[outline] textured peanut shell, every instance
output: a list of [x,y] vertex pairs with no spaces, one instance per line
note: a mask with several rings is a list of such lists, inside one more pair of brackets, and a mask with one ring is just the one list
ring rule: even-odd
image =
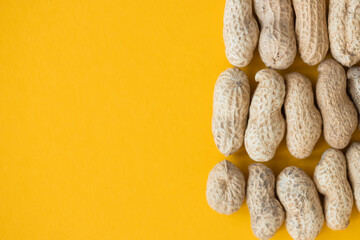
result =
[[[347,73],[348,81],[348,91],[353,102],[357,110],[358,116],[360,116],[360,67],[353,67],[349,69]],[[359,124],[359,128],[360,130],[360,126]]]
[[290,0],[254,0],[254,8],[261,26],[261,29],[258,48],[259,48],[260,57],[267,67],[275,69],[286,69],[293,63],[296,55],[296,41],[294,27],[294,22],[293,11]]
[[328,25],[330,45],[331,52],[333,57],[340,63],[344,66],[350,67],[359,62],[360,58],[360,0],[330,0],[329,4]]
[[284,106],[285,110],[287,127],[286,140],[288,149],[293,156],[297,158],[302,159],[310,156],[321,134],[322,120],[319,110],[314,106],[314,95],[312,90],[311,81],[302,74],[296,72],[285,75],[286,85],[286,96]]
[[217,148],[226,156],[236,152],[243,145],[244,133],[246,128],[250,98],[250,88],[248,78],[242,70],[235,68],[229,68],[220,74],[216,83],[214,93],[212,128],[214,138]]
[[317,191],[313,182],[305,172],[299,168],[293,166],[285,168],[279,175],[277,182],[277,194],[286,212],[286,219],[285,221],[287,230],[293,239],[298,240],[310,240],[315,239],[320,232],[323,226],[324,218],[321,205]]
[[268,69],[264,69],[256,73],[255,80],[259,83],[252,99],[249,112],[249,119],[247,128],[245,132],[245,147],[250,158],[256,161],[263,162],[271,160],[274,156],[275,152],[284,136],[285,132],[285,121],[281,111],[285,95],[285,85],[282,76],[274,70]]
[[341,149],[347,146],[353,133],[356,129],[358,121],[357,117],[357,113],[354,105],[347,94],[346,89],[346,85],[347,81],[345,72],[342,66],[332,59],[326,59],[318,67],[318,71],[319,73],[316,88],[316,92],[317,102],[323,119],[324,135],[326,141],[332,148]]
[[293,0],[293,4],[296,17],[295,29],[296,37],[298,45],[299,52],[301,57],[304,62],[312,66],[317,64],[322,61],[325,57],[329,48],[329,44],[326,20],[326,4],[325,0]]
[[324,205],[325,217],[328,227],[333,230],[343,230],[349,225],[349,221],[353,205],[353,196],[351,187],[347,179],[346,160],[344,155],[340,150],[334,149],[329,149],[324,152],[320,161],[317,165],[314,172],[314,181],[319,192],[325,196]]
[[355,201],[358,211],[360,211],[360,143],[358,142],[354,142],[349,148],[346,153],[347,162],[349,178],[354,194]]
[[253,56],[253,52],[256,47],[258,41],[259,31],[258,25],[253,15],[252,10],[252,0],[226,0],[224,15],[224,20],[223,35],[225,46],[225,52],[228,59],[231,64],[238,67],[243,67],[247,66],[250,62]]
[[247,185],[246,198],[247,205],[250,213],[252,231],[256,237],[262,240],[266,240],[272,238],[284,222],[285,214],[282,206],[275,196],[275,178],[271,169],[260,163],[254,163],[249,166],[249,176]]
[[239,210],[244,200],[245,196],[245,180],[244,176],[240,170],[232,163],[226,160],[223,160],[214,166],[214,167],[210,172],[208,177],[206,193],[207,201],[210,207],[219,213],[229,215]]

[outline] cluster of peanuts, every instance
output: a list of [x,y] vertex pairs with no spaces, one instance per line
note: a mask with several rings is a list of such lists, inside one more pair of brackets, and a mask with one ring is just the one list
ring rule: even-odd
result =
[[[327,17],[325,0],[264,0],[226,0],[223,33],[226,57],[235,68],[230,68],[221,73],[215,85],[213,107],[212,130],[216,146],[223,155],[228,156],[238,151],[244,143],[246,151],[251,159],[257,162],[271,161],[286,132],[286,144],[291,155],[301,160],[310,156],[323,130],[325,141],[332,147],[325,151],[315,169],[313,180],[300,168],[293,166],[285,168],[276,179],[271,169],[261,163],[255,163],[248,166],[249,174],[247,182],[242,172],[232,163],[226,160],[219,163],[212,169],[208,177],[206,197],[211,208],[220,213],[229,215],[239,210],[245,198],[250,214],[252,231],[258,239],[270,239],[285,221],[286,227],[291,237],[296,240],[315,239],[320,232],[325,220],[329,229],[340,230],[347,228],[354,201],[360,212],[360,142],[354,142],[347,149],[345,155],[341,150],[348,146],[351,138],[359,123],[360,109],[360,67],[353,66],[360,61],[360,1],[346,0],[330,0]],[[302,74],[295,72],[282,76],[276,70],[288,68],[294,61],[298,49],[302,61],[311,66],[318,65],[318,75],[315,98],[310,80]],[[251,61],[257,45],[262,60],[267,68],[256,73],[255,78],[258,84],[251,100],[249,80],[245,73],[237,67],[246,67]],[[324,59],[329,49],[334,59]],[[320,202],[319,193],[324,196],[324,205]],[[258,20],[258,24],[253,14],[253,7]],[[284,105],[285,117],[281,114]]]

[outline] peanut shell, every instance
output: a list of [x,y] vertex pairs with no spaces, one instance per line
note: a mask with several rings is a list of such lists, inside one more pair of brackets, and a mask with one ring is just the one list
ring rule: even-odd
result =
[[211,208],[219,213],[229,215],[239,210],[244,200],[245,196],[245,180],[244,176],[240,170],[232,163],[226,160],[224,160],[215,165],[213,169],[210,172],[208,177],[206,193],[207,202]]
[[296,41],[294,29],[294,22],[293,11],[290,0],[254,0],[254,8],[261,26],[261,29],[258,50],[259,48],[260,57],[267,67],[275,69],[286,69],[293,63],[296,55]]
[[295,157],[301,159],[309,157],[321,135],[322,119],[319,111],[314,104],[314,95],[312,90],[311,81],[302,74],[296,72],[285,75],[286,85],[286,96],[284,105],[286,118],[287,128],[286,138],[287,146],[291,154]]
[[293,4],[295,12],[296,18],[295,30],[298,46],[299,52],[301,57],[304,62],[312,66],[317,64],[322,61],[325,57],[327,53],[329,48],[329,44],[327,28],[326,9],[326,4],[325,0],[293,0]]
[[320,161],[317,165],[314,172],[314,181],[319,192],[325,196],[324,203],[325,217],[327,224],[327,226],[333,230],[343,230],[349,225],[349,221],[353,205],[353,196],[351,187],[347,179],[346,160],[344,155],[340,150],[334,149],[328,149],[323,154]]
[[286,217],[285,221],[287,230],[293,239],[298,240],[312,240],[317,237],[323,227],[324,219],[322,208],[317,191],[313,182],[305,172],[299,168],[292,166],[284,169],[279,175],[277,181],[277,194],[286,212]]
[[259,31],[258,25],[253,15],[252,10],[252,0],[226,0],[224,15],[224,22],[223,35],[225,46],[225,52],[228,59],[231,64],[237,67],[243,67],[247,66],[250,62],[253,56],[253,52],[255,49],[258,41]]
[[[357,110],[358,116],[360,116],[360,67],[353,67],[349,69],[347,73],[348,81],[348,92]],[[360,126],[359,124],[359,128],[360,130]]]
[[356,205],[359,212],[360,212],[360,143],[358,142],[354,142],[349,148],[346,153],[347,163],[349,178],[353,191]]
[[259,83],[256,89],[250,105],[248,126],[245,132],[245,147],[247,152],[251,159],[261,162],[269,161],[273,158],[278,147],[285,134],[285,120],[281,112],[281,109],[284,101],[285,93],[285,85],[282,76],[274,70],[268,69],[264,69],[256,73],[255,80]]
[[360,58],[360,0],[330,0],[329,4],[328,25],[331,54],[335,59],[344,66],[350,67],[359,62]]
[[333,59],[326,59],[318,67],[318,71],[319,73],[316,88],[316,96],[318,105],[323,119],[324,130],[324,136],[326,141],[332,148],[341,149],[345,148],[348,144],[354,131],[355,131],[358,123],[357,114],[355,107],[346,92],[346,85],[347,81],[344,68]]
[[251,227],[254,234],[257,238],[264,240],[271,239],[284,222],[285,214],[282,206],[275,196],[275,178],[271,169],[260,163],[254,163],[249,166],[249,176],[247,184],[246,199],[251,219]]
[[217,148],[226,156],[235,153],[242,146],[247,122],[248,113],[250,98],[250,88],[248,78],[242,70],[235,68],[229,68],[220,74],[216,83],[214,93],[212,128],[213,135]]

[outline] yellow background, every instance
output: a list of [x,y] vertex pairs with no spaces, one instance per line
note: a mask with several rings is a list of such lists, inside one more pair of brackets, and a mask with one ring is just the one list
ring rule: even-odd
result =
[[[212,167],[224,158],[213,142],[211,126],[213,88],[218,75],[230,65],[225,57],[222,35],[222,20],[225,1],[159,0],[148,1],[72,0],[45,1],[1,0],[0,5],[0,239],[234,239],[255,239],[251,231],[249,213],[245,203],[236,214],[229,216],[219,215],[207,205],[205,194],[207,176]],[[298,160],[290,155],[283,140],[274,159],[266,164],[272,168],[276,175],[286,166],[297,165],[311,175],[323,152],[328,146],[321,137],[310,159]],[[334,232],[325,227],[317,239],[357,239],[360,233],[360,215],[354,207],[350,225],[345,231]],[[298,58],[295,63],[283,73],[298,71],[309,77],[315,85],[317,74],[316,67],[309,67]],[[252,163],[243,147],[238,153],[228,158],[247,175],[247,166]],[[250,79],[252,93],[256,86],[253,75],[264,66],[256,50],[254,59],[245,70]],[[273,239],[290,239],[284,225]],[[360,135],[358,130],[353,140],[360,140]]]

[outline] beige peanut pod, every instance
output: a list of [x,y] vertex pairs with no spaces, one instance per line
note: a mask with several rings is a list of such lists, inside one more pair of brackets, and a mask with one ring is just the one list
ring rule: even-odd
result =
[[247,184],[246,200],[250,214],[252,231],[257,238],[264,240],[272,238],[283,223],[285,216],[283,208],[275,196],[275,178],[271,169],[260,163],[256,163],[249,166],[249,176]]
[[338,62],[345,66],[350,67],[359,62],[360,58],[360,0],[330,0],[329,5],[328,25],[329,33],[330,47],[332,55]]
[[242,70],[235,68],[230,68],[221,73],[215,85],[213,108],[212,129],[213,135],[217,148],[226,156],[236,152],[243,144],[244,134],[246,128],[250,98],[250,88],[248,78]]
[[311,81],[302,74],[294,72],[286,75],[285,77],[286,83],[286,96],[284,105],[286,118],[287,127],[286,140],[288,149],[293,156],[297,158],[302,159],[310,156],[313,150],[315,145],[319,139],[321,134],[322,120],[319,110],[314,106],[314,95],[312,89]]
[[258,40],[259,30],[258,25],[253,15],[252,10],[252,0],[226,0],[224,15],[224,20],[223,35],[225,46],[225,52],[228,59],[231,64],[238,67],[243,67],[247,66],[250,62],[253,56],[253,52],[256,47]]
[[319,73],[316,88],[316,96],[318,105],[323,119],[324,133],[325,140],[332,148],[341,149],[347,146],[353,133],[356,129],[358,121],[357,117],[357,113],[354,105],[347,94],[346,89],[347,81],[344,68],[333,59],[327,59],[318,66],[318,71]]
[[323,226],[324,218],[321,205],[317,191],[313,182],[305,172],[299,168],[293,166],[286,168],[279,174],[276,187],[278,197],[284,208],[286,213],[286,219],[285,221],[287,230],[293,239],[298,240],[310,240],[315,239],[320,232]]
[[252,99],[249,112],[249,119],[247,128],[245,132],[245,147],[247,152],[251,159],[261,162],[270,161],[274,156],[275,152],[284,136],[285,132],[285,121],[281,111],[285,95],[285,85],[282,76],[274,70],[268,69],[264,69],[256,73],[255,80],[259,83]]
[[296,55],[296,41],[294,29],[294,23],[293,10],[291,4],[291,0],[254,0],[254,8],[261,26],[261,29],[258,48],[259,48],[260,57],[267,67],[275,69],[286,69],[293,63]]
[[317,64],[323,60],[328,52],[329,44],[326,20],[326,4],[325,0],[293,0],[293,4],[295,12],[296,17],[295,30],[298,46],[299,52],[301,57],[304,62],[312,66]]
[[[353,102],[357,110],[358,116],[360,116],[360,67],[353,67],[349,69],[347,73],[348,81],[348,91]],[[359,127],[360,129],[360,124]]]
[[245,180],[244,176],[240,170],[232,163],[226,160],[223,160],[214,166],[214,167],[210,172],[208,177],[206,193],[207,202],[211,208],[219,213],[229,215],[239,210],[244,200],[245,196]]
[[334,149],[328,149],[323,154],[320,161],[317,165],[314,172],[314,181],[319,192],[325,196],[324,205],[325,217],[327,224],[327,226],[333,230],[344,230],[349,224],[349,220],[353,205],[353,196],[351,187],[347,179],[346,160],[344,155],[340,150]]
[[360,143],[358,142],[354,142],[349,148],[346,153],[347,162],[349,178],[353,190],[355,201],[358,211],[360,211]]

